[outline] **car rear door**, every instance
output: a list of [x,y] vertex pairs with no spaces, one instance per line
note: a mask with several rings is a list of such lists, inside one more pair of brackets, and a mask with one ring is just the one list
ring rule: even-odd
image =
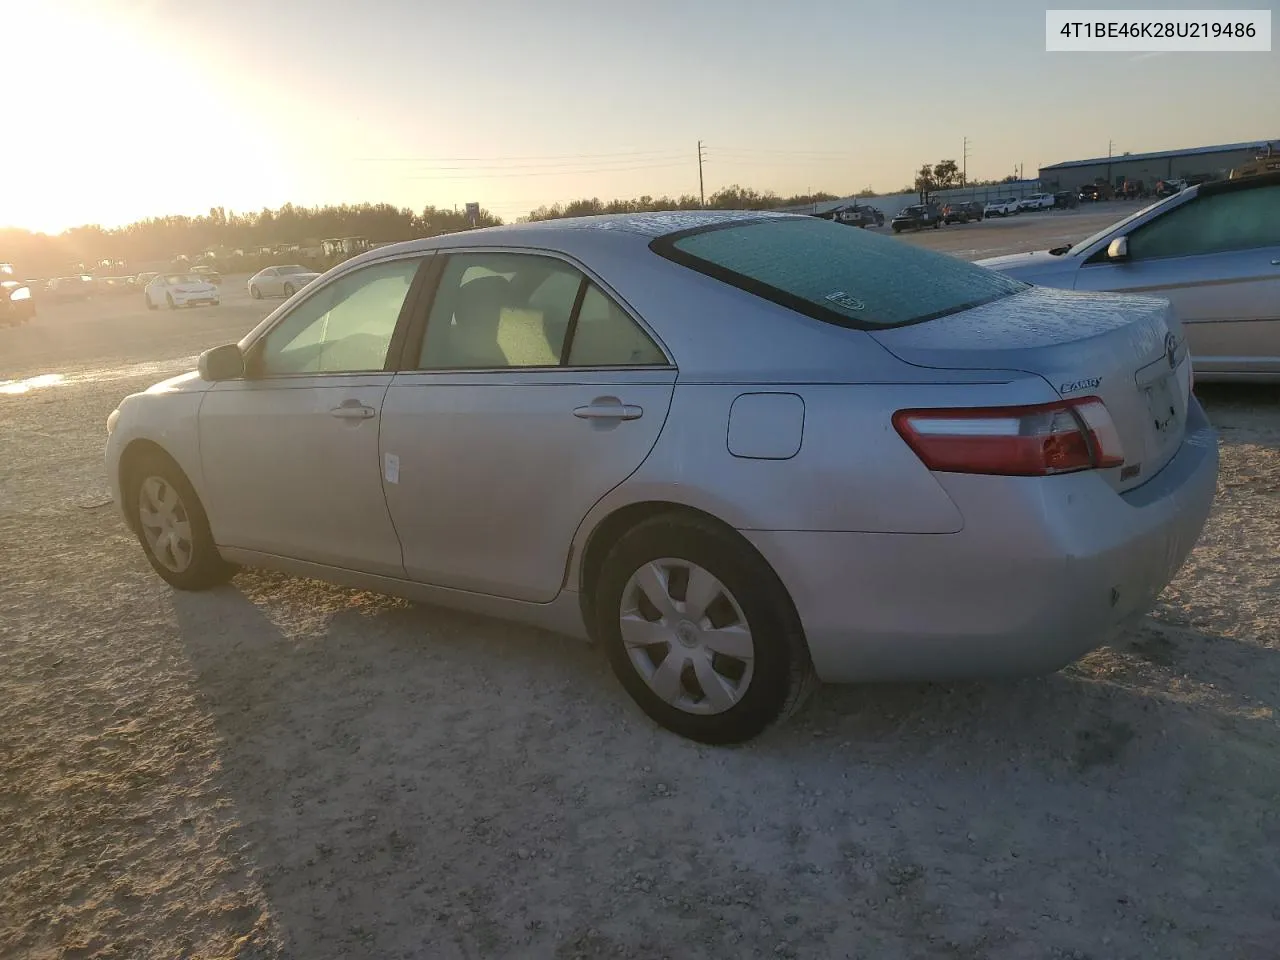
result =
[[417,255],[378,262],[342,274],[302,299],[248,350],[245,378],[217,383],[204,396],[199,415],[201,461],[205,484],[203,494],[217,543],[224,545],[374,574],[403,577],[401,548],[383,496],[378,443],[383,401],[394,374],[388,361],[393,341],[406,330],[415,299],[409,294],[425,258]]
[[1280,184],[1241,181],[1208,191],[1135,228],[1127,237],[1129,256],[1123,261],[1110,261],[1102,250],[1077,270],[1076,288],[1151,294],[1169,298],[1182,322],[1198,374],[1280,374]]
[[597,277],[588,276],[581,266],[551,253],[456,251],[438,265],[439,278],[424,330],[407,340],[406,355],[383,403],[381,443],[386,501],[403,546],[407,576],[432,585],[534,602],[551,601],[561,589],[573,536],[592,506],[639,467],[657,440],[670,405],[677,370],[645,326]]

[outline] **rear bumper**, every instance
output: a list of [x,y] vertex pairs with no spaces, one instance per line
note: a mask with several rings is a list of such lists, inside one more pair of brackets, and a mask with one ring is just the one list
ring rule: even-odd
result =
[[933,535],[745,531],[788,587],[803,624],[816,670],[825,681],[932,680],[1038,674],[1055,671],[1109,640],[1127,624],[1142,616],[1185,561],[1207,519],[1216,487],[1218,467],[1217,437],[1198,404],[1194,405],[1181,449],[1159,474],[1135,490],[1119,495],[1094,472],[1047,478],[1002,478],[938,474],[938,478],[964,514],[965,528],[960,533]]

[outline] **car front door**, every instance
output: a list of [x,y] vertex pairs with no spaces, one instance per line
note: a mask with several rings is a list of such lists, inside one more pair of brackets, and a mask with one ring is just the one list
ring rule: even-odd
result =
[[1169,298],[1182,322],[1197,372],[1207,374],[1280,374],[1280,184],[1261,184],[1239,181],[1238,185],[1204,193],[1139,226],[1127,235],[1128,257],[1121,261],[1108,260],[1105,249],[1089,257],[1077,272],[1076,289],[1145,293]]
[[401,550],[382,491],[378,438],[383,401],[393,376],[387,357],[397,331],[406,329],[414,298],[408,296],[425,258],[418,256],[384,261],[350,271],[321,286],[281,317],[247,352],[245,378],[217,383],[205,396],[198,416],[206,505],[218,544],[383,575],[403,577]]
[[456,252],[445,260],[419,345],[411,335],[402,372],[396,375],[384,401],[381,444],[387,503],[404,548],[406,574],[413,580],[438,586],[534,602],[552,601],[561,588],[571,544],[580,522],[596,502],[638,468],[659,437],[671,400],[677,370],[654,339],[603,285],[566,260],[550,254],[492,252]]

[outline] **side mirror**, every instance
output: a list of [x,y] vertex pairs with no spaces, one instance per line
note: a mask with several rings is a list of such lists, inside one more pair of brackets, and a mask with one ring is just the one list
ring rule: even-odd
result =
[[245,363],[243,354],[237,344],[227,344],[207,350],[200,354],[198,361],[198,371],[201,379],[210,382],[215,382],[242,378],[245,373]]
[[1107,249],[1107,255],[1109,260],[1124,260],[1128,258],[1129,254],[1127,236],[1121,236],[1111,241]]

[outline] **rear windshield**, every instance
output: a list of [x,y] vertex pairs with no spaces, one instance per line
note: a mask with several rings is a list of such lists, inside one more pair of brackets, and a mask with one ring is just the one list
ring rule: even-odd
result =
[[830,221],[796,217],[704,227],[659,238],[651,247],[662,256],[756,295],[818,319],[856,328],[877,329],[918,323],[994,301],[1028,289],[1026,284],[1000,273],[899,240],[845,227]]

